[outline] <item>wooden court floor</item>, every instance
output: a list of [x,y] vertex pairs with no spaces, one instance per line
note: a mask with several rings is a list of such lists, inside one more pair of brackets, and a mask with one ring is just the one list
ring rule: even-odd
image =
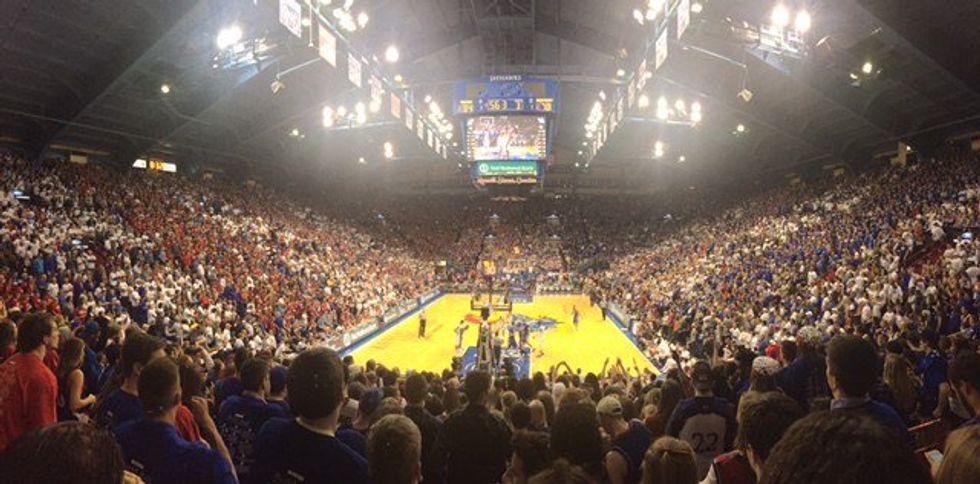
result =
[[[547,371],[552,366],[564,361],[574,369],[581,369],[583,373],[600,371],[607,357],[611,366],[619,357],[631,371],[635,362],[642,369],[653,369],[651,365],[611,320],[602,321],[599,307],[590,307],[588,298],[583,295],[574,296],[562,295],[558,296],[535,296],[534,303],[514,304],[513,312],[534,318],[551,318],[558,322],[557,326],[546,331],[542,335],[532,335],[531,341],[536,350],[532,356],[531,371]],[[426,336],[418,339],[419,312],[414,314],[358,348],[351,353],[359,365],[372,358],[388,367],[397,367],[403,370],[410,369],[440,371],[449,367],[455,352],[455,328],[467,314],[476,314],[470,307],[470,294],[450,294],[442,297],[424,308],[428,320]],[[477,325],[471,325],[464,335],[463,349],[476,344]],[[581,315],[578,330],[572,323],[573,307],[577,307]],[[489,320],[494,321],[499,315],[492,314]],[[543,355],[538,350],[539,346],[543,348]]]

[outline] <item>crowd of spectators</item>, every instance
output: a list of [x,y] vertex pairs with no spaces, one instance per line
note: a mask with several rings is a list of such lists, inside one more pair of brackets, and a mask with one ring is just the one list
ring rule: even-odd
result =
[[[423,200],[396,211],[363,206],[342,217],[332,208],[308,209],[268,189],[222,182],[0,156],[0,461],[0,475],[14,482],[200,482],[556,483],[837,482],[958,483],[980,480],[976,457],[980,412],[980,324],[980,254],[976,243],[980,166],[973,155],[949,153],[936,160],[812,186],[779,189],[740,201],[731,210],[708,212],[712,203],[662,206],[634,199],[617,211],[615,202],[537,201],[523,206],[493,207],[480,200],[460,201],[469,218],[455,225],[453,211]],[[345,332],[437,287],[434,259],[451,258],[471,264],[493,253],[526,261],[545,272],[602,257],[605,268],[582,268],[592,300],[621,311],[659,372],[643,372],[619,360],[599,372],[585,374],[564,363],[524,379],[493,377],[484,371],[427,373],[339,357]],[[909,428],[924,422],[951,434],[929,442]],[[451,276],[464,281],[480,276],[472,266]],[[499,234],[507,244],[487,247],[487,233]],[[540,241],[560,230],[560,244]]]

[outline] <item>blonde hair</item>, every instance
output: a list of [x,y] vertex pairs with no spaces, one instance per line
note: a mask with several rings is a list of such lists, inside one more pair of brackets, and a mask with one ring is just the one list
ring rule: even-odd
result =
[[693,449],[688,443],[673,437],[664,436],[656,440],[646,452],[643,463],[643,484],[659,484],[663,483],[676,484],[698,484],[698,471]]
[[980,454],[980,425],[973,425],[952,432],[947,439],[943,461],[935,477],[935,483],[940,484],[948,484],[970,482],[980,482],[980,462],[977,458]]

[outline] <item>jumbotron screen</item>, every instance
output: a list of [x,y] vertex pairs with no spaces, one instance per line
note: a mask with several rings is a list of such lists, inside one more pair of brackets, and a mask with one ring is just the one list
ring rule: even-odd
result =
[[525,115],[512,116],[506,115],[496,115],[492,116],[478,116],[466,119],[467,153],[469,161],[485,161],[544,160],[547,155],[547,126],[545,117]]

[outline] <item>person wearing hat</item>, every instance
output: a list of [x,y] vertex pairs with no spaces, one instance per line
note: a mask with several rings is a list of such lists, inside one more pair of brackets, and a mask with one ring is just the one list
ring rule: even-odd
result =
[[699,480],[706,476],[715,457],[732,449],[736,431],[735,410],[731,404],[725,400],[714,396],[713,391],[715,383],[711,367],[706,361],[698,360],[692,367],[691,380],[695,393],[694,397],[680,402],[667,424],[667,435],[679,438],[691,445],[694,450],[699,472],[698,476]]
[[826,378],[824,357],[819,352],[822,342],[822,336],[818,330],[811,326],[806,326],[797,330],[796,339],[798,354],[777,376],[777,381],[779,385],[787,395],[793,398],[806,410],[810,409],[815,398],[830,396]]
[[628,422],[624,419],[622,403],[616,395],[608,395],[600,400],[596,409],[600,425],[610,438],[611,442],[610,450],[605,454],[604,463],[611,484],[634,484],[639,482],[642,476],[642,468],[643,458],[652,441],[652,434],[641,421],[633,419]]

